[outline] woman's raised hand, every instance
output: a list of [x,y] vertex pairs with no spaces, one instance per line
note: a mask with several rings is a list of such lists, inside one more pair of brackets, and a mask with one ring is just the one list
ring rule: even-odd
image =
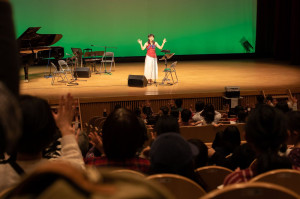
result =
[[163,43],[166,43],[167,42],[166,38],[164,38]]
[[70,93],[68,93],[66,97],[64,96],[61,97],[59,104],[58,111],[56,114],[54,112],[53,115],[57,126],[61,132],[63,136],[66,135],[70,134],[74,134],[73,129],[71,124],[74,116],[75,106],[74,100]]
[[142,45],[142,40],[140,39],[138,39],[138,43]]

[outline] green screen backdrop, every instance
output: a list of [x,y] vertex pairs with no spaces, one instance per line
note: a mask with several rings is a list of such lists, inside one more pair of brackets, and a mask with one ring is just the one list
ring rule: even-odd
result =
[[38,33],[55,33],[63,34],[63,38],[54,46],[61,46],[65,47],[65,52],[71,53],[71,47],[82,48],[91,48],[94,50],[104,50],[99,47],[91,47],[91,45],[104,46],[114,46],[119,48],[115,52],[115,56],[121,57],[136,56],[143,56],[146,52],[141,50],[137,40],[139,38],[146,42],[148,33],[153,33],[157,42],[161,44],[164,37],[168,40],[164,47],[179,55],[210,54],[245,53],[245,51],[240,43],[241,38],[244,37],[254,46],[255,42],[256,28],[256,0],[10,0],[13,6],[15,23],[17,36],[21,35],[28,27],[42,27]]

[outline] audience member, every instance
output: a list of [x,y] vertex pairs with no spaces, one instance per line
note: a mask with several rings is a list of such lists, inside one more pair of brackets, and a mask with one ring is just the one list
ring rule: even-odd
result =
[[134,112],[135,116],[139,118],[142,118],[142,114],[141,116],[142,112],[141,110],[138,106],[137,108],[135,108],[133,112]]
[[256,108],[250,115],[247,121],[245,129],[246,133],[245,137],[248,143],[252,146],[254,151],[256,152],[257,160],[256,164],[250,168],[234,172],[225,178],[224,185],[227,185],[236,183],[247,182],[252,178],[257,175],[271,170],[285,168],[291,169],[292,165],[288,158],[279,156],[278,152],[282,144],[284,144],[288,136],[287,131],[286,118],[284,114],[276,109],[268,105],[261,105]]
[[180,112],[178,110],[174,109],[172,111],[171,109],[170,115],[178,120],[179,120],[179,114]]
[[61,153],[61,157],[53,159],[51,160],[61,160],[69,163],[78,168],[84,169],[84,162],[73,131],[71,124],[73,117],[73,98],[68,94],[66,99],[63,97],[61,98],[57,114],[53,114],[46,100],[26,95],[20,97],[20,103],[22,111],[23,121],[23,132],[16,149],[16,154],[14,154],[8,159],[7,164],[0,164],[0,173],[2,177],[0,184],[0,191],[15,184],[20,180],[22,175],[31,173],[39,165],[47,162],[47,160],[42,158],[42,152],[53,140],[54,135],[56,131],[56,125],[59,129],[62,136],[61,145],[62,143]]
[[271,105],[269,106],[275,107],[276,104],[273,104],[273,100],[274,100],[272,96],[270,95],[266,97],[266,104]]
[[180,112],[184,109],[182,107],[183,101],[182,99],[181,99],[175,99],[175,110],[176,110]]
[[214,149],[209,149],[208,153],[210,158],[211,158],[211,162],[219,166],[221,166],[234,170],[238,168],[241,169],[245,169],[249,167],[250,165],[254,160],[256,156],[256,155],[249,143],[245,143],[237,147],[232,154],[227,157],[219,153],[214,151]]
[[255,108],[259,108],[258,107],[265,104],[265,97],[263,95],[259,95],[256,97],[257,103],[255,106]]
[[169,173],[181,175],[191,179],[198,182],[197,178],[194,171],[195,168],[193,162],[194,158],[198,155],[199,152],[196,146],[186,141],[182,138],[180,134],[169,132],[171,133],[165,133],[157,137],[157,138],[152,145],[150,151],[150,160],[151,164],[150,169],[150,174]]
[[193,121],[198,122],[196,121],[201,121],[202,117],[201,118],[201,113],[203,110],[205,106],[205,103],[200,101],[197,101],[195,104],[195,113],[193,117],[192,116]]
[[161,116],[165,116],[169,114],[169,108],[166,106],[162,106],[161,108],[160,106],[159,115]]
[[294,111],[287,114],[288,122],[288,126],[289,140],[294,146],[294,147],[290,152],[288,155],[288,157],[294,166],[300,167],[300,112],[298,111]]
[[281,101],[277,103],[275,107],[276,108],[284,113],[290,112],[291,110],[288,105],[286,101]]
[[194,166],[195,168],[199,168],[205,166],[207,166],[208,162],[208,148],[205,143],[198,139],[189,139],[188,142],[193,144],[197,147],[199,152],[197,156],[194,159]]
[[142,111],[147,117],[148,119],[151,115],[152,117],[153,111],[151,107],[151,104],[149,100],[148,99],[145,103],[145,104],[142,109]]
[[149,167],[150,163],[148,160],[138,157],[137,152],[143,145],[145,141],[144,131],[143,127],[136,116],[131,111],[121,108],[120,108],[109,115],[105,122],[103,126],[102,133],[102,139],[99,135],[95,135],[96,139],[94,139],[95,144],[98,149],[103,153],[102,157],[92,157],[86,159],[86,164],[91,165],[102,167],[112,166],[113,167],[119,167],[136,170],[144,173],[148,172]]
[[114,110],[117,110],[118,109],[123,107],[119,104],[116,104],[114,108]]
[[0,3],[0,55],[1,65],[0,80],[6,87],[15,97],[19,97],[19,85],[20,79],[19,75],[20,69],[20,65],[18,49],[14,27],[13,18],[13,13],[12,8],[8,0],[1,0]]
[[190,121],[191,119],[192,114],[190,110],[188,109],[183,109],[180,113],[179,124],[181,126],[192,126],[195,124]]
[[158,136],[164,133],[174,132],[179,134],[180,133],[178,121],[176,118],[166,115],[168,116],[163,116],[159,118],[154,128],[154,132],[156,133],[156,136]]
[[239,147],[241,143],[240,133],[237,127],[235,126],[228,126],[225,130],[217,133],[215,139],[214,139],[212,147],[216,152],[225,157],[229,155],[235,151],[237,147]]
[[219,112],[215,111],[215,109],[213,105],[211,104],[206,104],[203,111],[201,112],[200,117],[201,115],[201,120],[203,125],[213,124],[217,124],[221,118],[221,114]]
[[89,139],[86,133],[84,132],[77,132],[76,136],[79,147],[81,151],[83,157],[85,157],[89,150]]
[[20,137],[22,132],[21,125],[22,127],[22,116],[20,107],[15,97],[1,81],[0,84],[0,159],[4,159],[5,153],[9,153],[9,154],[13,153]]
[[293,111],[297,111],[298,110],[297,106],[298,108],[298,101],[296,97],[292,96],[291,95],[288,99],[287,103],[288,103],[289,108],[293,110]]

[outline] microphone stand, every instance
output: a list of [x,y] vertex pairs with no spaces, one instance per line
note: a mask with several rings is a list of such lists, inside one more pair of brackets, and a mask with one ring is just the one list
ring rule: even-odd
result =
[[91,45],[91,46],[104,48],[104,65],[105,69],[104,74],[111,75],[112,75],[111,71],[109,72],[107,72],[106,67],[106,56],[107,48],[112,48],[117,49],[117,47],[113,47],[103,46]]

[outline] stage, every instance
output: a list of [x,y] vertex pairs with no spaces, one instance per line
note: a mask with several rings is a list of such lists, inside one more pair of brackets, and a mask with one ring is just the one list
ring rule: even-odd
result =
[[[68,86],[63,83],[55,82],[55,85],[51,85],[51,78],[44,78],[44,75],[49,74],[49,67],[43,66],[34,66],[29,68],[29,83],[25,83],[23,70],[20,70],[20,88],[21,94],[28,94],[37,96],[51,100],[69,92],[75,97],[84,100],[96,99],[102,101],[118,101],[142,99],[167,99],[179,97],[220,96],[222,95],[225,86],[241,86],[241,95],[257,95],[263,90],[272,94],[272,91],[285,92],[287,88],[295,92],[300,92],[300,67],[279,63],[265,61],[245,60],[228,60],[224,61],[186,61],[178,62],[176,67],[179,83],[171,86],[153,85],[143,88],[127,87],[128,74],[137,75],[143,75],[144,63],[116,63],[116,70],[110,75],[93,73],[91,78],[79,78],[78,86]],[[159,62],[159,78],[156,82],[160,83],[164,75],[163,71],[164,67],[163,62]]]

